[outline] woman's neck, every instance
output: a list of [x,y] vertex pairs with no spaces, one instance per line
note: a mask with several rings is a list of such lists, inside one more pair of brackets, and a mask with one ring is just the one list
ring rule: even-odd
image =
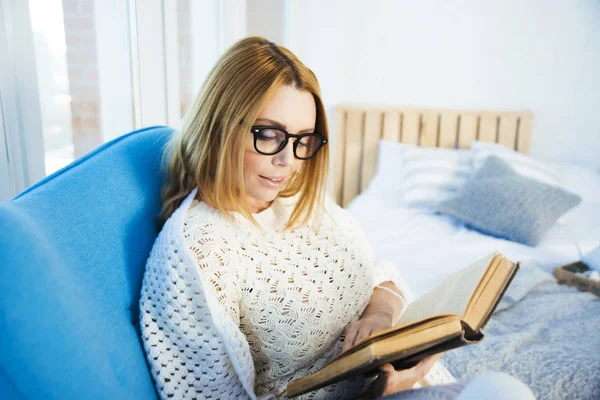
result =
[[[249,211],[253,214],[257,214],[269,208],[273,204],[274,200],[270,201],[271,202],[263,201],[261,202],[251,198],[247,198],[248,205],[249,207]],[[196,195],[196,201],[203,202],[213,208],[216,208],[216,206],[206,199],[201,198],[200,195]],[[226,211],[238,212],[240,211],[232,207],[226,207]]]
[[251,213],[255,214],[263,211],[270,207],[273,201],[269,202],[259,202],[253,199],[248,198],[248,205]]

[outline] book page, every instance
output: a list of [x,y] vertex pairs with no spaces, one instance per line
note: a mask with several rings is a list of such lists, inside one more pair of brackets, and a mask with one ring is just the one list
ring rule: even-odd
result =
[[456,314],[462,318],[469,302],[479,283],[487,271],[488,267],[497,253],[493,253],[488,256],[457,272],[449,276],[445,281],[410,304],[407,309],[398,322],[399,325],[418,320],[435,314],[446,313]]

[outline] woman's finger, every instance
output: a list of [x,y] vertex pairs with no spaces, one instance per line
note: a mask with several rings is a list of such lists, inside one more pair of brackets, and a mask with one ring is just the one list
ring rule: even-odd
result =
[[436,362],[442,357],[443,353],[440,353],[436,354],[429,356],[422,360],[423,361],[424,361],[430,369],[435,363]]
[[372,328],[363,324],[358,331],[354,339],[353,346],[355,346],[358,344],[372,333]]
[[342,347],[342,352],[352,348],[355,337],[357,332],[357,328],[358,328],[355,322],[352,322],[347,325],[346,329],[346,333]]
[[395,382],[400,382],[408,387],[410,387],[421,378],[421,369],[419,364],[407,369],[396,370],[391,363],[390,363],[385,372],[384,377],[391,380]]
[[419,375],[419,379],[427,375],[437,361],[441,358],[441,354],[436,354],[427,357],[421,360],[416,366],[418,370],[417,373]]
[[394,366],[391,363],[387,363],[382,365],[378,368],[380,368],[380,372],[387,374],[391,374],[397,371],[395,370]]

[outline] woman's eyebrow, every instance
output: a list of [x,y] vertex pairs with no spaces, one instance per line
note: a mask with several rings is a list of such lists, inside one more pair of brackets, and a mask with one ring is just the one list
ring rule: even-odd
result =
[[[257,118],[256,122],[263,121],[268,124],[276,127],[281,128],[287,131],[287,129],[285,125],[277,121],[266,118]],[[313,129],[303,129],[305,130],[298,131],[297,134],[307,133],[311,133],[315,130]]]

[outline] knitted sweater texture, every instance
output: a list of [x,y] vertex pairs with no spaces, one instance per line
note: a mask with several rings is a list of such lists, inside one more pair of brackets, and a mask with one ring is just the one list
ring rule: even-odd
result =
[[[375,263],[374,253],[356,222],[347,212],[327,199],[322,224],[317,231],[309,225],[295,230],[283,230],[295,203],[293,199],[276,199],[268,209],[254,215],[262,229],[256,227],[239,214],[233,213],[235,219],[229,219],[217,210],[194,199],[194,190],[165,224],[155,243],[147,263],[140,300],[142,336],[152,374],[161,398],[190,399],[219,398],[284,398],[288,382],[316,371],[340,352],[346,325],[360,317],[378,283],[401,280],[392,263]],[[304,395],[299,399],[346,398],[358,395],[371,381],[356,377]]]

